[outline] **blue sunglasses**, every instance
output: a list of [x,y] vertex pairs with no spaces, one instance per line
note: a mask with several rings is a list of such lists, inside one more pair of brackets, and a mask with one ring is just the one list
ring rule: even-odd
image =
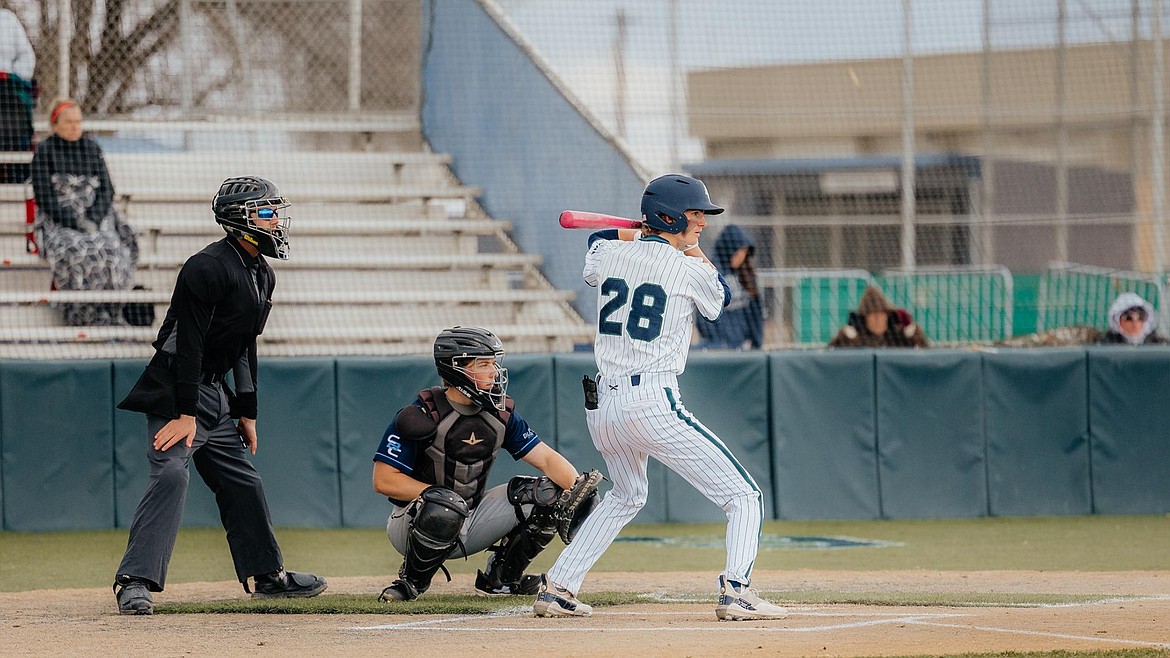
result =
[[279,217],[277,209],[271,208],[261,208],[257,210],[257,217],[260,219],[271,219]]

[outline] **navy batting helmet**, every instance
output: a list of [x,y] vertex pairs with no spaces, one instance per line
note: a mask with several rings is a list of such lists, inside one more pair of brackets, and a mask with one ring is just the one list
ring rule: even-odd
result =
[[[439,376],[448,384],[484,408],[504,409],[508,379],[507,370],[499,364],[504,354],[503,342],[490,331],[481,328],[456,326],[442,331],[436,338],[433,349],[434,359]],[[475,384],[466,366],[469,361],[477,358],[496,358],[496,371],[492,386],[486,391]]]
[[[276,185],[267,179],[254,176],[232,177],[224,181],[212,201],[212,208],[216,220],[229,235],[252,244],[264,255],[284,260],[289,258],[289,218],[280,216],[278,211],[289,206],[289,201],[281,195]],[[262,216],[266,219],[279,218],[278,225],[270,229],[261,228],[254,223],[254,215]]]
[[651,181],[646,187],[642,197],[641,208],[642,219],[644,224],[654,229],[673,234],[679,234],[686,230],[688,223],[685,213],[689,210],[700,210],[712,215],[724,212],[724,208],[714,205],[711,201],[706,187],[700,180],[681,174],[666,174]]

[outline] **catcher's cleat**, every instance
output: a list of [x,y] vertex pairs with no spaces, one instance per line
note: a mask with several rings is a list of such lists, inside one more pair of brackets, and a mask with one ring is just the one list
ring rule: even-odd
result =
[[535,616],[542,617],[565,616],[578,616],[587,617],[592,615],[592,607],[577,600],[573,592],[561,587],[548,579],[546,574],[541,574],[540,579],[540,590],[533,606]]
[[153,601],[146,582],[126,575],[118,575],[113,586],[119,608],[119,612],[124,615],[153,615]]
[[394,581],[391,585],[383,589],[378,599],[380,602],[409,601],[416,599],[422,593],[408,581],[400,579]]
[[255,577],[255,590],[252,594],[252,598],[305,598],[317,596],[328,587],[325,579],[312,574],[287,571],[283,570]]
[[752,588],[729,581],[721,574],[719,580],[720,594],[719,603],[716,608],[716,617],[722,621],[785,619],[789,614],[786,609],[760,598]]
[[482,571],[477,571],[474,593],[479,596],[493,597],[519,595],[533,595],[538,593],[540,588],[540,577],[536,575],[524,574],[517,582],[503,583],[493,581]]

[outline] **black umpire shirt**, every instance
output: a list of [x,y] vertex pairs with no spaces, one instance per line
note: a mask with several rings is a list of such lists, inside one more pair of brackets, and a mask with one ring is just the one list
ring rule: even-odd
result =
[[217,381],[232,369],[237,395],[232,414],[256,419],[256,382],[257,360],[256,338],[262,331],[271,307],[271,295],[275,285],[275,275],[262,255],[252,257],[234,237],[228,236],[190,257],[180,270],[169,308],[153,346],[160,352],[174,357],[177,382],[177,409],[180,414],[195,416],[199,386],[202,381]]

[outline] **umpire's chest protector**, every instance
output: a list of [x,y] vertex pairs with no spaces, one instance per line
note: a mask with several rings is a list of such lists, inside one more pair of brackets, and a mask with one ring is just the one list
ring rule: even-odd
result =
[[440,386],[421,391],[420,396],[437,425],[435,438],[425,451],[426,458],[421,460],[422,480],[431,475],[434,483],[454,490],[474,508],[482,498],[491,466],[504,442],[506,425],[512,408],[511,398],[507,400],[506,409],[497,416],[484,410],[474,414],[464,414],[454,408]]

